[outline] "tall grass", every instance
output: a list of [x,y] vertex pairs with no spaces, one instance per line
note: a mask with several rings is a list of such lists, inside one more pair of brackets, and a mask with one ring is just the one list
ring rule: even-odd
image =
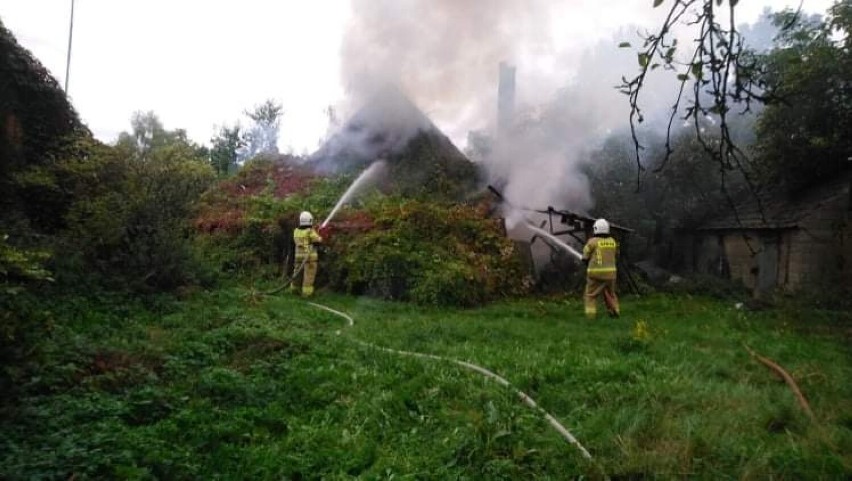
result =
[[[5,398],[0,415],[0,479],[457,479],[684,478],[695,479],[838,479],[852,471],[852,395],[848,319],[820,318],[807,324],[775,312],[750,313],[716,301],[668,296],[624,300],[622,319],[584,320],[579,299],[521,300],[467,310],[428,308],[341,296],[326,296],[320,301],[352,314],[357,324],[349,330],[337,317],[290,297],[261,297],[235,286],[151,308],[114,299],[65,304],[55,312],[68,318],[40,347],[42,363],[19,369],[16,399]],[[498,372],[530,395],[573,431],[596,459],[590,463],[508,390],[452,364],[401,357],[366,347],[352,340],[471,361]],[[802,414],[786,385],[749,357],[744,344],[783,365],[796,378],[817,416],[815,423]]]

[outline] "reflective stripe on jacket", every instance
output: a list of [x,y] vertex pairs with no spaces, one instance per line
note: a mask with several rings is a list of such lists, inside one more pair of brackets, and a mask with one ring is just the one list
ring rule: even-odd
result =
[[297,227],[293,233],[293,238],[295,245],[295,255],[297,259],[303,259],[307,256],[309,256],[310,260],[317,260],[318,256],[314,244],[319,243],[323,241],[319,235],[313,228],[307,227]]
[[600,279],[613,279],[616,275],[616,262],[618,245],[615,239],[608,237],[593,237],[588,241],[583,250],[583,258],[588,261],[587,276]]

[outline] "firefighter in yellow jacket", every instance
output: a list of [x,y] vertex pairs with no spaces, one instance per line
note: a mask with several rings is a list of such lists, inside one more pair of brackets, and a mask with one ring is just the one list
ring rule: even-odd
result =
[[584,295],[585,313],[588,318],[595,318],[597,313],[597,298],[602,295],[608,311],[611,317],[618,317],[620,313],[618,299],[616,293],[616,278],[617,270],[616,265],[618,245],[615,239],[610,236],[610,225],[605,219],[597,219],[593,225],[593,236],[585,245],[583,251],[583,259],[587,264],[587,280]]
[[318,267],[318,254],[315,244],[322,243],[324,238],[313,228],[313,217],[310,212],[305,211],[300,214],[299,225],[293,232],[293,238],[295,246],[295,254],[294,273],[291,288],[294,293],[300,293],[305,297],[313,295],[314,289],[314,283]]

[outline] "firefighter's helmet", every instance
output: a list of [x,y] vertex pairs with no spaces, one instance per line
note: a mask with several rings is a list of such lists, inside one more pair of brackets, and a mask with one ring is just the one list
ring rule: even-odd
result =
[[610,225],[605,219],[601,218],[596,220],[593,225],[593,233],[596,235],[608,235],[610,232]]
[[313,223],[313,217],[311,213],[307,211],[302,211],[299,217],[299,227],[310,227]]

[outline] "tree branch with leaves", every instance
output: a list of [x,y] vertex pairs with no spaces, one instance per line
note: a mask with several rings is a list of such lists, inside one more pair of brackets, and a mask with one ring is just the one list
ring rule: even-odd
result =
[[[656,172],[663,169],[673,153],[672,132],[676,118],[692,123],[700,143],[711,159],[717,162],[721,172],[740,171],[748,183],[752,183],[745,162],[745,155],[732,138],[729,119],[734,107],[741,106],[741,113],[749,112],[753,102],[768,102],[759,59],[745,47],[743,39],[736,27],[735,13],[738,0],[654,0],[654,8],[669,4],[665,19],[656,32],[646,32],[642,37],[643,43],[637,54],[639,72],[632,78],[623,77],[618,89],[628,97],[631,110],[629,117],[638,175],[645,169],[641,156],[643,148],[637,129],[644,119],[641,103],[641,95],[649,73],[659,68],[673,72],[679,81],[676,99],[672,105],[667,125],[664,157],[655,167]],[[693,31],[693,46],[685,48],[678,44],[677,32],[681,27]],[[707,133],[708,127],[716,124],[718,132]],[[624,41],[619,47],[630,48],[630,44]]]

